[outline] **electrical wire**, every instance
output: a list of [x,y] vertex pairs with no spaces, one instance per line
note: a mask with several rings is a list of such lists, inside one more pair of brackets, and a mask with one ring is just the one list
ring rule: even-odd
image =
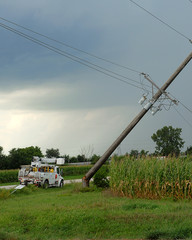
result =
[[177,99],[170,93],[169,94],[174,97],[177,101],[179,103],[189,112],[192,114],[192,110],[190,109],[188,108],[190,107],[188,107],[181,102],[181,101]]
[[179,101],[180,104],[187,110],[192,114],[192,110],[189,109],[189,108]]
[[[149,86],[143,83],[140,78],[140,83],[142,87],[140,87],[134,84],[130,83],[125,80],[124,80],[120,78],[124,78],[130,81],[136,82],[138,84],[139,82],[130,78],[124,76],[112,71],[95,64],[91,63],[91,62],[66,52],[46,43],[28,35],[4,24],[0,23],[0,26],[14,33],[46,48],[57,53],[66,57],[72,60],[88,67],[99,72],[104,74],[117,80],[123,82],[127,84],[146,91],[151,92],[143,87],[145,86],[149,88]],[[138,71],[124,66],[113,62],[109,60],[96,56],[87,52],[71,46],[59,41],[37,32],[13,22],[1,17],[0,18],[1,19],[14,25],[22,28],[26,30],[48,39],[66,46],[70,48],[86,54],[96,58],[115,65],[129,70],[137,73],[144,74]],[[156,18],[156,16],[155,16],[142,7],[133,1],[129,0],[139,7],[146,11],[151,15]],[[192,113],[192,110],[191,110],[178,100],[179,103],[191,113]],[[113,74],[117,76],[115,76],[111,75]],[[186,37],[188,40],[191,40]],[[157,18],[157,19],[161,21],[161,20]]]
[[[157,20],[166,26],[170,29],[174,31],[181,36],[186,39],[191,43],[192,43],[192,40],[188,37],[179,31],[175,28],[170,25],[155,15],[140,5],[134,1],[132,0],[128,0],[131,2],[141,9],[143,10]],[[190,2],[192,2],[191,0]]]
[[175,106],[174,107],[175,111],[179,114],[182,119],[192,128],[192,124],[186,119],[185,119],[181,113],[177,110]]
[[126,69],[136,73],[140,74],[141,72],[132,68],[125,66],[122,65],[114,62],[110,60],[100,57],[88,52],[72,46],[63,42],[59,41],[55,39],[45,35],[37,32],[37,31],[32,30],[28,28],[14,22],[6,19],[2,17],[0,17],[1,20],[5,21],[14,25],[21,28],[31,32],[35,34],[43,37],[47,39],[55,42],[72,49],[85,54],[95,58],[101,60],[105,62],[107,62],[113,65]]
[[[92,63],[89,61],[83,59],[72,54],[68,53],[53,46],[37,39],[26,34],[8,26],[4,24],[0,23],[0,26],[14,33],[31,41],[46,48],[70,59],[81,64],[97,71],[104,74],[117,80],[140,89],[142,89],[143,88],[139,86],[129,82],[125,80],[124,79],[126,79],[130,81],[132,81],[138,84],[141,84],[135,80],[132,79],[116,73],[100,66]],[[115,74],[117,76],[114,76]],[[112,75],[113,73],[114,75]],[[121,78],[119,77],[123,77]]]
[[[184,117],[176,108],[174,105],[173,106],[175,110],[186,123],[191,127],[192,127],[192,124],[185,118]],[[176,96],[173,96],[173,95],[169,93],[170,95],[176,99],[178,103],[182,105],[188,112],[192,114],[192,110],[190,109],[179,100],[174,97]]]

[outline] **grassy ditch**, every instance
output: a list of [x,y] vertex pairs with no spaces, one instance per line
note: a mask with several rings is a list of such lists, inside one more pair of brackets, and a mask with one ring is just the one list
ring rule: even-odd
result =
[[113,159],[110,169],[110,183],[112,191],[117,194],[131,198],[139,198],[160,199],[164,198],[181,199],[192,199],[192,162],[191,158],[167,158],[162,160],[150,158],[142,158],[136,160],[132,158],[126,157],[122,159]]
[[153,200],[133,199],[129,199],[125,197],[115,197],[109,190],[101,191],[92,187],[88,189],[82,189],[80,184],[65,185],[62,189],[56,188],[52,188],[45,190],[41,188],[39,189],[34,186],[30,186],[16,192],[12,195],[9,194],[11,190],[7,191],[6,190],[0,191],[0,240],[8,239],[21,240],[37,240],[52,239],[56,240],[63,239],[192,239],[192,205],[190,201]]

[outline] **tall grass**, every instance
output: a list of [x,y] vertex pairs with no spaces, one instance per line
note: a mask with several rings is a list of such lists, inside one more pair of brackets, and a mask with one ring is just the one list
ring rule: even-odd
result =
[[161,160],[156,158],[141,158],[136,160],[130,157],[126,157],[119,160],[114,158],[111,163],[110,172],[110,186],[113,192],[118,194],[132,198],[140,198],[159,199],[163,198],[186,199],[192,199],[192,160],[188,157],[182,159],[180,158],[169,158]]

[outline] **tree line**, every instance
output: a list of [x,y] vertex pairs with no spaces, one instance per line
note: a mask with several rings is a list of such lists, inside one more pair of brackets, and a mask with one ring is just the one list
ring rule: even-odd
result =
[[91,163],[95,163],[100,157],[99,155],[93,154],[90,158],[86,158],[83,154],[71,157],[68,155],[60,155],[59,149],[53,149],[55,148],[48,149],[46,150],[46,154],[44,155],[41,150],[40,147],[36,146],[32,146],[24,148],[14,148],[10,150],[8,155],[3,154],[3,148],[4,147],[0,146],[0,170],[12,169],[16,169],[20,168],[21,165],[30,165],[33,158],[33,156],[44,157],[52,158],[53,157],[57,158],[61,157],[65,158],[65,162],[68,163],[86,162],[90,161]]
[[[88,152],[92,154],[86,154],[86,149],[82,149],[82,154],[77,155],[76,157],[72,156],[66,155],[61,156],[58,149],[51,148],[46,150],[46,154],[44,156],[41,150],[38,146],[32,146],[24,148],[14,148],[10,150],[8,155],[3,154],[3,148],[4,147],[0,146],[0,169],[16,169],[23,165],[30,165],[33,156],[46,157],[50,158],[53,157],[59,158],[60,157],[64,157],[66,163],[86,162],[90,161],[93,165],[101,156],[95,154],[90,150],[91,148],[89,146]],[[154,155],[157,156],[166,156],[171,155],[178,156],[181,154],[181,150],[184,144],[184,142],[181,136],[182,128],[174,128],[171,126],[166,126],[161,129],[157,130],[157,132],[152,135],[151,139],[156,143],[155,152],[151,154],[147,151],[143,150],[140,151],[133,149],[130,152],[125,154],[136,158],[140,156]],[[182,153],[186,155],[192,154],[192,146],[186,148],[188,149]]]

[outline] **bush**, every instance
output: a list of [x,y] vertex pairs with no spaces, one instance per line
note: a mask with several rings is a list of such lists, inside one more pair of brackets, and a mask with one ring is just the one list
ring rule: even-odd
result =
[[108,188],[109,186],[109,182],[108,175],[109,173],[108,168],[107,168],[103,166],[103,168],[102,166],[94,176],[93,179],[93,184],[97,186],[99,188]]

